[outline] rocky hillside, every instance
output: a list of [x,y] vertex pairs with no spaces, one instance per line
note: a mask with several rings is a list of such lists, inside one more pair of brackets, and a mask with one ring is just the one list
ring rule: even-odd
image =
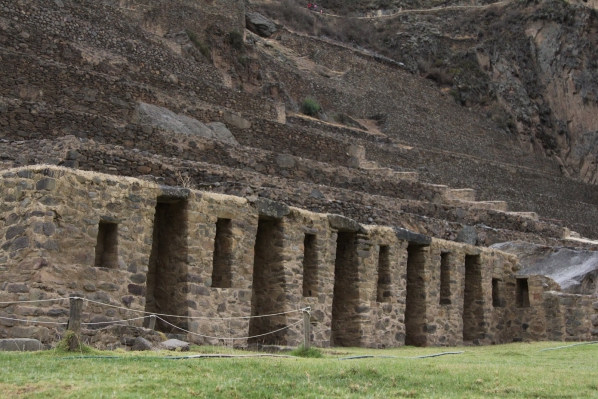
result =
[[[592,183],[598,183],[598,48],[596,44],[598,28],[598,15],[593,2],[576,4],[558,0],[540,1],[508,1],[477,8],[460,8],[471,3],[448,3],[449,7],[417,12],[404,11],[393,16],[358,19],[315,16],[311,23],[302,26],[296,21],[288,20],[276,5],[261,6],[263,11],[296,29],[346,42],[372,50],[401,63],[411,72],[434,81],[442,91],[452,96],[456,102],[483,115],[518,142],[518,147],[531,154],[543,156],[557,163],[563,174]],[[372,7],[368,1],[354,6],[364,15]],[[336,13],[341,9],[331,0],[330,6]],[[287,2],[286,7],[292,7],[293,2]]]

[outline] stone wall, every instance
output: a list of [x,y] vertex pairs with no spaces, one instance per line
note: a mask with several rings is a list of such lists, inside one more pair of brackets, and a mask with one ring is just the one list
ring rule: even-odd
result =
[[[543,291],[555,286],[548,280],[528,279],[529,307],[520,309],[514,273],[518,259],[499,251],[431,238],[399,228],[362,225],[344,216],[311,212],[259,197],[251,199],[165,186],[144,181],[54,167],[35,166],[4,171],[0,183],[0,297],[4,302],[61,298],[74,293],[96,302],[86,302],[82,323],[119,321],[137,317],[143,312],[167,314],[155,327],[167,333],[182,333],[177,327],[190,331],[186,338],[195,343],[215,344],[233,341],[238,347],[257,342],[296,345],[302,341],[302,324],[248,341],[244,337],[265,334],[302,320],[301,308],[311,306],[312,341],[316,346],[347,345],[370,347],[394,347],[406,344],[426,345],[456,345],[465,342],[480,344],[509,342],[515,339],[546,339],[529,319],[552,326],[557,325],[537,310],[552,303]],[[557,294],[567,339],[588,339],[594,312],[590,298]],[[2,305],[1,317],[64,322],[69,317],[66,300],[59,302]],[[17,321],[1,320],[0,334],[4,337],[34,336],[50,343],[65,331],[62,327],[25,326]],[[218,277],[223,259],[228,259],[229,279]],[[494,279],[503,282],[499,302],[493,297]],[[477,280],[469,294],[467,275],[473,272]],[[309,290],[304,289],[304,275],[309,268]],[[306,248],[312,251],[307,258],[318,267],[306,264]],[[221,238],[223,219],[227,225],[225,238]],[[440,286],[448,274],[448,290]],[[87,330],[92,344],[95,336],[92,330]],[[246,317],[281,313],[261,318]],[[130,323],[141,326],[141,319]],[[475,329],[467,326],[474,319]],[[473,255],[475,268],[469,264]]]

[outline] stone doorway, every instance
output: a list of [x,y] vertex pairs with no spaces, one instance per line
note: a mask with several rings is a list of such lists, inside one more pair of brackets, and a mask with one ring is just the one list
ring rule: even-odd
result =
[[483,304],[484,306],[482,284],[482,265],[480,255],[465,255],[465,271],[463,317],[463,341],[471,341],[477,339],[483,339],[485,336],[484,319]]
[[[255,316],[279,313],[285,311],[287,287],[284,273],[283,248],[284,230],[282,221],[277,219],[263,219],[259,219],[254,251],[253,286],[251,304],[251,315]],[[262,317],[250,319],[249,336],[265,334],[287,326],[287,315],[279,315],[278,316]],[[251,345],[256,343],[286,345],[286,331],[279,332],[248,340]]]
[[407,249],[408,253],[407,262],[405,326],[406,334],[405,341],[405,345],[421,346],[425,346],[427,342],[426,332],[424,331],[425,325],[425,318],[427,310],[426,302],[425,281],[424,277],[425,273],[426,252],[424,246],[413,244],[409,244]]
[[[155,211],[152,244],[147,274],[146,293],[146,312],[185,316],[188,316],[187,299],[186,294],[188,290],[187,284],[188,256],[187,232],[188,228],[187,213],[187,200],[170,200],[166,198],[159,198]],[[181,334],[183,332],[157,319],[156,330],[164,332]],[[188,329],[187,319],[183,318],[159,316],[181,328]],[[144,325],[148,325],[149,319],[144,319]]]
[[357,241],[357,237],[355,233],[349,232],[339,232],[337,238],[333,296],[331,330],[331,346],[360,346],[361,339],[360,330],[359,316],[356,309],[359,305]]

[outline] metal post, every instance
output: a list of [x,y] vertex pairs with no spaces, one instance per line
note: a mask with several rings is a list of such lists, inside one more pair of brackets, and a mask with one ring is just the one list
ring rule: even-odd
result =
[[72,294],[70,298],[70,310],[69,319],[67,327],[67,331],[71,331],[73,333],[69,340],[69,350],[78,350],[80,347],[80,341],[79,339],[81,331],[81,317],[83,305],[83,299],[78,297],[76,294]]
[[149,321],[148,329],[153,330],[155,330],[156,319],[156,315],[151,313]]
[[310,348],[310,311],[311,309],[312,308],[308,307],[303,310],[303,315],[304,335],[303,346],[306,350]]

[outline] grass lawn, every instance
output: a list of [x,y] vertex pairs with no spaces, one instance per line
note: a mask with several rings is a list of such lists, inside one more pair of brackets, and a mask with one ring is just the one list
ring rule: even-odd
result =
[[[484,347],[446,348],[421,348],[405,347],[397,349],[375,350],[352,348],[339,348],[324,351],[325,357],[320,359],[294,358],[195,359],[173,360],[163,359],[173,352],[97,352],[87,356],[118,356],[114,358],[73,358],[71,354],[51,351],[40,353],[0,352],[0,398],[186,398],[207,397],[290,398],[294,397],[325,398],[401,397],[418,398],[598,398],[598,344],[577,346],[564,349],[540,352],[544,348],[566,345],[562,343],[543,342],[530,344],[514,344]],[[414,356],[462,350],[466,353],[423,359],[409,359]],[[341,357],[366,354],[397,357],[340,360]],[[198,352],[215,352],[214,348],[193,347]],[[217,352],[248,354],[219,347]]]

